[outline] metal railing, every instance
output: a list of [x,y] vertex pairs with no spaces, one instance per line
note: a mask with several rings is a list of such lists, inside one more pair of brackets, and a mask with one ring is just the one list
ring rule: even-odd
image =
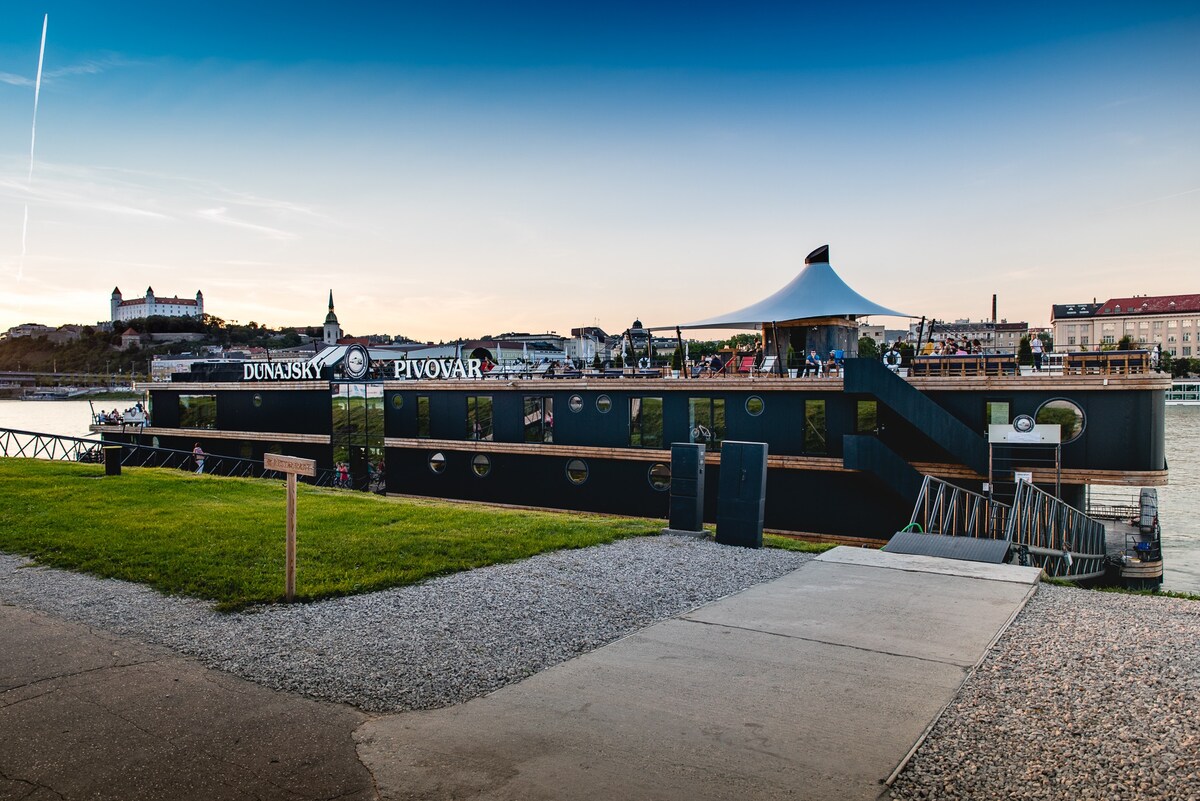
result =
[[925,476],[909,525],[918,523],[924,532],[952,536],[967,536],[985,539],[1006,539],[1010,506],[991,501],[985,496],[959,487],[931,476]]
[[1059,499],[1024,481],[1017,484],[1012,507],[926,475],[909,524],[919,526],[926,533],[1008,541],[1013,560],[1019,564],[1040,567],[1049,577],[1076,579],[1099,578],[1106,571],[1106,541],[1104,525]]
[[[197,468],[194,453],[187,451],[101,439],[92,439],[0,428],[0,456],[8,457],[91,463],[104,463],[106,448],[121,448],[120,463],[123,467],[159,467],[195,472]],[[262,461],[205,452],[203,473],[223,476],[264,478],[282,478],[284,474],[265,469]],[[335,469],[318,469],[314,477],[299,477],[302,482],[324,487],[349,488]],[[367,489],[382,491],[382,476],[371,478]]]
[[0,454],[7,457],[28,458],[69,461],[92,462],[102,461],[102,455],[99,449],[104,442],[99,440],[71,437],[8,429],[0,429]]
[[1103,524],[1033,485],[1022,481],[1018,485],[1008,529],[1008,538],[1021,563],[1042,568],[1049,577],[1077,579],[1097,578],[1104,575],[1106,568],[1106,532]]

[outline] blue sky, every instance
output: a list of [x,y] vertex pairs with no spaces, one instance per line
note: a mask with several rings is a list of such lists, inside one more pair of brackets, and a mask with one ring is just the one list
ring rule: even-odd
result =
[[[937,318],[982,318],[997,292],[1002,316],[1046,324],[1051,303],[1115,296],[1200,292],[1200,7],[1184,3],[978,6],[963,4],[446,4],[298,2],[277,9],[246,4],[20,2],[0,6],[0,327],[30,321],[54,324],[106,319],[110,289],[189,296],[203,289],[208,310],[224,318],[278,325],[320,324],[331,286],[344,329],[436,339],[598,324],[617,332],[634,319],[668,325],[747,305],[788,283],[810,249],[829,242],[834,267],[852,287],[884,305]],[[32,181],[28,179],[34,84],[43,13],[49,20]]]

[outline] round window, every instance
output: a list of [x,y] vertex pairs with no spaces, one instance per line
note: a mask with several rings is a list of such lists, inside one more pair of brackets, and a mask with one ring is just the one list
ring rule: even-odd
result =
[[589,470],[586,462],[580,459],[570,459],[566,465],[566,474],[569,481],[574,484],[579,485],[583,484],[588,478]]
[[253,405],[256,407],[261,407],[263,402],[263,398],[261,393],[255,393],[252,398]]
[[648,480],[653,489],[657,491],[665,491],[669,489],[671,484],[671,470],[669,465],[664,463],[655,463],[650,468],[648,472]]
[[596,400],[596,408],[601,413],[606,413],[612,408],[612,402],[608,395],[599,395]]
[[472,459],[472,469],[475,474],[480,477],[486,477],[490,472],[491,466],[489,456],[482,454],[476,454]]
[[1059,424],[1061,431],[1061,442],[1065,444],[1075,439],[1082,433],[1085,423],[1085,416],[1081,408],[1075,402],[1065,399],[1055,399],[1046,402],[1038,409],[1035,418],[1038,424]]
[[391,396],[391,401],[390,401],[392,408],[398,410],[403,408],[404,403],[404,399],[403,395],[399,394],[395,394]]
[[446,468],[446,457],[440,452],[435,452],[429,457],[428,462],[429,469],[436,474],[442,474]]
[[751,416],[760,416],[764,410],[765,406],[763,399],[758,396],[752,396],[746,399],[745,406],[746,412]]
[[582,397],[576,394],[569,397],[568,407],[571,412],[576,413],[580,412],[584,405]]

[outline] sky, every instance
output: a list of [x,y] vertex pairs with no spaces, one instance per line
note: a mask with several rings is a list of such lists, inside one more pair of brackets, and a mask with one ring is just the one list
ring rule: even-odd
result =
[[[108,320],[110,293],[205,296],[206,311],[227,320],[276,326],[321,325],[330,289],[347,334],[382,333],[434,341],[515,331],[546,332],[593,324],[618,333],[637,318],[648,325],[673,325],[745,307],[789,283],[811,250],[828,243],[834,268],[853,289],[884,306],[935,319],[987,319],[996,293],[1001,317],[1047,326],[1051,304],[1200,291],[1200,5],[1190,2],[997,3],[445,2],[37,2],[5,0],[0,15],[0,329],[27,322],[55,325]],[[39,44],[45,15],[48,24],[31,159]]]

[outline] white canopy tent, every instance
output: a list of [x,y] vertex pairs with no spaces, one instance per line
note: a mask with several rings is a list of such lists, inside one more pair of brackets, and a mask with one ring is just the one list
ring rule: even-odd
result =
[[829,246],[825,245],[815,250],[806,257],[804,267],[791,282],[773,294],[747,307],[705,319],[677,325],[656,327],[652,330],[673,329],[761,329],[765,323],[783,326],[792,322],[835,317],[857,317],[871,315],[910,317],[914,315],[885,307],[867,299],[849,287],[833,269],[829,262]]

